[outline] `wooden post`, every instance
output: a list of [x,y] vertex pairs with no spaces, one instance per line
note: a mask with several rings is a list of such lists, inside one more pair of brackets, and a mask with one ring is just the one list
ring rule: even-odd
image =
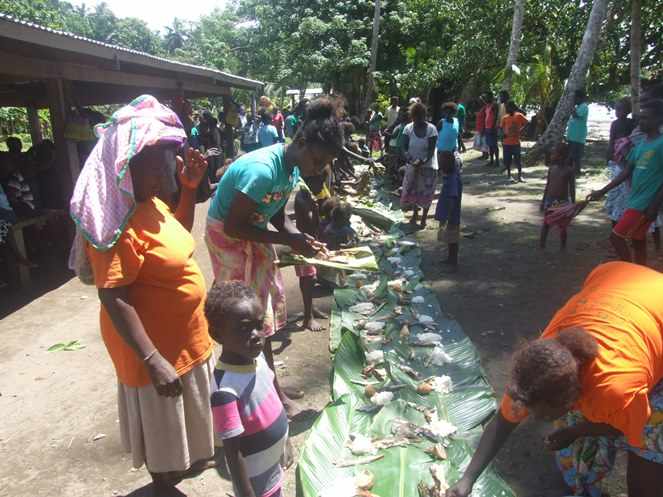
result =
[[66,115],[66,105],[63,80],[58,79],[56,80],[48,80],[47,87],[51,124],[56,151],[56,166],[60,182],[61,193],[64,206],[68,205],[70,197],[73,192],[73,187],[80,170],[78,155],[75,143],[69,142],[65,137]]
[[32,106],[27,106],[27,113],[29,128],[33,146],[39,144],[43,139],[41,125],[36,107]]

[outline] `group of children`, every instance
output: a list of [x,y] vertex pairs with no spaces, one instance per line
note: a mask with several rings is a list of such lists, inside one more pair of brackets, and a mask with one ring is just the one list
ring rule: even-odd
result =
[[577,171],[577,158],[572,146],[566,142],[558,143],[547,156],[548,175],[544,197],[544,209],[545,213],[540,240],[541,249],[545,247],[549,229],[554,226],[559,228],[561,250],[566,247],[568,225],[580,209],[590,200],[598,200],[607,195],[605,207],[613,225],[610,241],[620,259],[646,265],[647,251],[646,237],[651,231],[656,247],[660,247],[660,210],[663,205],[663,137],[661,130],[663,123],[663,100],[655,98],[643,100],[637,123],[629,117],[630,107],[627,101],[620,101],[616,107],[616,120],[611,124],[607,160],[607,164],[611,180],[604,188],[591,193],[585,201],[575,204],[571,195]]

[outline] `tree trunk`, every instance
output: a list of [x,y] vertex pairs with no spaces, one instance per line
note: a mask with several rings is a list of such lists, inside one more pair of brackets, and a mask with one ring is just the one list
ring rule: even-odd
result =
[[525,10],[525,0],[514,0],[514,10],[512,22],[512,28],[509,52],[507,58],[506,65],[505,78],[502,84],[502,90],[509,92],[511,91],[513,72],[513,66],[516,66],[521,41],[523,21]]
[[607,12],[608,0],[594,0],[586,28],[578,54],[570,73],[563,93],[558,103],[553,116],[545,131],[527,155],[526,164],[531,164],[539,158],[547,147],[560,141],[564,133],[566,124],[574,107],[574,94],[576,90],[582,89],[585,83],[587,71],[593,59],[600,36],[602,25],[606,18]]
[[375,5],[372,36],[370,60],[368,71],[363,103],[360,110],[362,119],[365,118],[373,97],[375,83],[374,78],[374,72],[376,71],[379,36],[381,5],[380,0],[375,0]]
[[630,70],[631,92],[632,112],[634,116],[638,114],[640,110],[640,73],[641,69],[640,65],[641,55],[641,0],[632,0],[631,5],[632,10],[631,17],[630,46]]

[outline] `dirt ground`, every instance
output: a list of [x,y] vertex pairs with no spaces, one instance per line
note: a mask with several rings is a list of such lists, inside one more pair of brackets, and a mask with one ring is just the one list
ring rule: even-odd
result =
[[[4,373],[0,378],[0,460],[0,496],[31,497],[65,495],[69,497],[122,495],[136,497],[149,495],[149,478],[144,469],[132,470],[130,460],[121,450],[116,410],[116,388],[113,370],[98,332],[98,304],[94,290],[72,279],[8,314],[0,323],[0,349]],[[543,186],[544,167],[526,171],[526,183],[514,184],[476,159],[475,151],[465,154],[463,213],[464,234],[461,247],[461,270],[450,276],[441,272],[437,262],[445,256],[432,228],[419,233],[424,249],[424,267],[444,309],[455,317],[476,344],[491,382],[500,393],[507,379],[509,356],[521,340],[536,336],[559,306],[576,290],[591,269],[610,255],[606,241],[610,227],[599,205],[588,207],[571,225],[568,250],[563,254],[558,253],[556,233],[551,233],[547,252],[536,249],[541,217],[537,206]],[[300,402],[307,411],[291,424],[295,446],[300,448],[314,419],[329,399],[329,358],[326,333],[290,331],[279,338],[277,361],[284,362],[279,371],[284,383],[303,389],[307,396]],[[520,429],[497,460],[497,467],[520,497],[560,497],[565,492],[551,456],[543,451],[541,439],[547,428],[530,422]],[[222,465],[186,480],[178,486],[184,496],[224,496],[231,489]],[[603,142],[589,145],[589,173],[579,181],[579,192],[586,192],[603,182]],[[202,238],[206,205],[200,205],[194,232],[199,246],[195,256],[209,281],[211,269]],[[302,309],[294,270],[285,271],[290,310],[295,313]],[[71,352],[46,352],[49,345],[78,339],[86,348]],[[286,496],[294,495],[294,468],[287,472]],[[329,309],[330,297],[318,299],[322,309]],[[0,298],[15,299],[14,295],[0,294]],[[654,265],[662,266],[660,257]]]

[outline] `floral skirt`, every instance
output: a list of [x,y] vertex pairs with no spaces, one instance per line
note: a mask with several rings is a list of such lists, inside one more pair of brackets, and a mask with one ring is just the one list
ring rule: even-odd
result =
[[[613,221],[618,221],[626,209],[626,204],[630,190],[630,186],[627,180],[620,185],[607,193],[605,203],[605,209],[609,217]],[[623,170],[622,166],[615,162],[609,161],[608,165],[610,180],[611,181],[617,177]]]
[[286,324],[286,302],[284,286],[280,270],[276,264],[276,252],[271,244],[260,243],[232,238],[225,233],[222,221],[208,217],[207,221],[205,239],[212,265],[215,281],[242,281],[256,292],[265,310],[264,335],[268,337],[273,335]]
[[[591,497],[601,497],[602,493],[599,484],[612,470],[618,450],[626,450],[644,459],[663,465],[663,381],[655,386],[649,397],[652,413],[648,422],[645,426],[643,436],[645,444],[645,448],[637,448],[628,444],[624,437],[589,437],[579,438],[568,447],[556,453],[556,460],[566,483],[573,491],[573,495]],[[578,412],[572,412],[555,422],[555,428],[559,429],[574,426],[587,420]]]
[[402,207],[414,207],[429,208],[432,203],[435,191],[437,176],[437,170],[420,166],[416,168],[408,164],[406,168],[402,186],[401,203]]

